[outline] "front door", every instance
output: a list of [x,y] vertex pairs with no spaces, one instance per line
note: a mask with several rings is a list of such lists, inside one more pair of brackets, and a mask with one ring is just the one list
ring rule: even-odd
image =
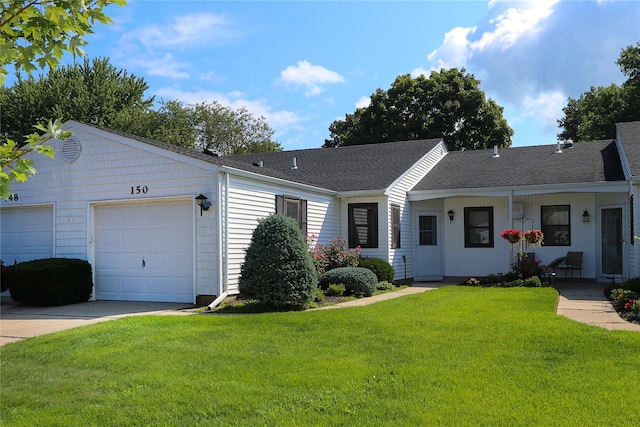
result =
[[417,213],[415,216],[415,258],[415,272],[414,279],[417,281],[440,281],[443,279],[441,245],[440,222],[440,215],[437,213]]
[[613,277],[622,275],[623,269],[623,249],[622,226],[622,208],[603,208],[601,212],[601,227],[602,233],[601,252],[602,274],[608,276]]

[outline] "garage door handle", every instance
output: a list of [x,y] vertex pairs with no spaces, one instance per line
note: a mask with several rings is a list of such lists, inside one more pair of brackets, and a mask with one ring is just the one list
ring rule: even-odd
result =
[[145,268],[146,264],[145,260],[144,259],[143,257],[142,262],[142,268]]

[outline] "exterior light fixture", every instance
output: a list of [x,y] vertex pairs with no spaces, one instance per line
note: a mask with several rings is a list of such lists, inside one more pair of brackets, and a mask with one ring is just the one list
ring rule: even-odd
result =
[[585,209],[583,214],[582,217],[583,222],[590,222],[590,216],[589,212]]
[[197,204],[200,208],[200,213],[202,217],[202,212],[207,210],[210,208],[211,204],[212,203],[208,202],[208,198],[202,194],[197,195],[195,198]]
[[447,211],[450,220],[450,224],[453,221],[454,217],[454,211],[450,209],[448,212]]

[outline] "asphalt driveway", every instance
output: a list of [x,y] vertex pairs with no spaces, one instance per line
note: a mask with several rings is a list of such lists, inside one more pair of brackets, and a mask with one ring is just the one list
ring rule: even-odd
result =
[[179,315],[189,315],[193,312],[179,310],[190,307],[187,303],[180,303],[131,302],[127,301],[91,301],[83,303],[53,307],[34,307],[17,304],[7,297],[2,297],[0,308],[0,345],[28,338],[91,324],[128,316],[154,314]]

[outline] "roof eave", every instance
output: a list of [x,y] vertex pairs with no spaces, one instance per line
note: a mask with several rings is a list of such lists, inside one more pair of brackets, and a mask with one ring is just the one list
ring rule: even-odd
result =
[[449,189],[427,190],[413,190],[408,192],[409,201],[414,201],[454,197],[484,196],[485,197],[495,196],[502,197],[511,195],[516,196],[573,192],[580,192],[601,193],[614,191],[623,192],[627,192],[628,186],[626,181],[623,180],[619,181],[612,181],[569,183],[547,184],[512,187],[499,187],[469,188]]

